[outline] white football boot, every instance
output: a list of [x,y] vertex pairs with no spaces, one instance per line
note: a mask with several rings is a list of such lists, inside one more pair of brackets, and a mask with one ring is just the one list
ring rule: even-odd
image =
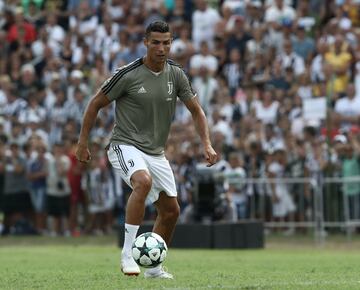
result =
[[173,279],[173,275],[167,272],[163,266],[161,266],[153,269],[149,269],[144,272],[144,277],[147,278],[152,278],[169,279]]
[[125,253],[122,253],[121,256],[121,270],[125,275],[132,276],[138,276],[140,273],[141,272],[139,267],[135,261],[132,256]]

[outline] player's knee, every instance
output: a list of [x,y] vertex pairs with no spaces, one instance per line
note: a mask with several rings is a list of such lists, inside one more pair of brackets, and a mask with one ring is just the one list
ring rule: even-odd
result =
[[132,180],[133,184],[133,190],[138,193],[145,196],[145,198],[151,189],[152,185],[152,179],[150,175],[148,174],[141,174],[141,176],[138,176]]

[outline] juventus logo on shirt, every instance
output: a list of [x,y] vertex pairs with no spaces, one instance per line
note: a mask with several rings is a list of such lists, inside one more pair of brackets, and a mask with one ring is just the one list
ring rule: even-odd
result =
[[134,167],[134,162],[131,158],[129,161],[128,159],[128,162],[130,166],[130,167]]
[[174,82],[170,81],[166,84],[168,84],[168,94],[171,95],[173,91],[173,83]]

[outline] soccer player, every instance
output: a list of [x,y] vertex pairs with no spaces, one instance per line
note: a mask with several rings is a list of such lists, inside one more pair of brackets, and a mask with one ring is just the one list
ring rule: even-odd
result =
[[[119,170],[124,181],[131,186],[132,192],[127,202],[125,226],[125,236],[121,259],[121,270],[126,275],[138,275],[141,271],[132,257],[131,251],[132,245],[144,216],[146,198],[153,203],[157,211],[157,217],[152,231],[163,237],[165,241],[169,246],[179,213],[176,188],[174,176],[168,161],[164,154],[164,150],[175,109],[177,97],[183,102],[191,113],[197,131],[202,141],[205,157],[209,167],[217,162],[217,155],[211,144],[206,117],[191,87],[189,80],[181,68],[175,63],[167,58],[169,53],[172,39],[168,24],[161,21],[155,21],[146,28],[144,43],[147,49],[147,54],[131,63],[118,69],[113,76],[106,80],[97,93],[90,101],[85,111],[76,154],[78,159],[83,162],[89,161],[91,157],[88,147],[88,137],[100,109],[115,101],[116,105],[115,123],[108,152],[108,157],[113,167]],[[144,274],[145,278],[174,278],[171,274],[165,271],[161,266],[147,270]]]

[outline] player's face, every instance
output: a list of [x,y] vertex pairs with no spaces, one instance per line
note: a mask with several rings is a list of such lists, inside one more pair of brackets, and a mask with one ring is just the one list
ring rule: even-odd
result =
[[160,63],[165,62],[169,54],[171,43],[171,36],[170,32],[163,33],[159,32],[151,32],[148,38],[145,38],[144,43],[147,48],[147,54],[150,59],[155,62]]

